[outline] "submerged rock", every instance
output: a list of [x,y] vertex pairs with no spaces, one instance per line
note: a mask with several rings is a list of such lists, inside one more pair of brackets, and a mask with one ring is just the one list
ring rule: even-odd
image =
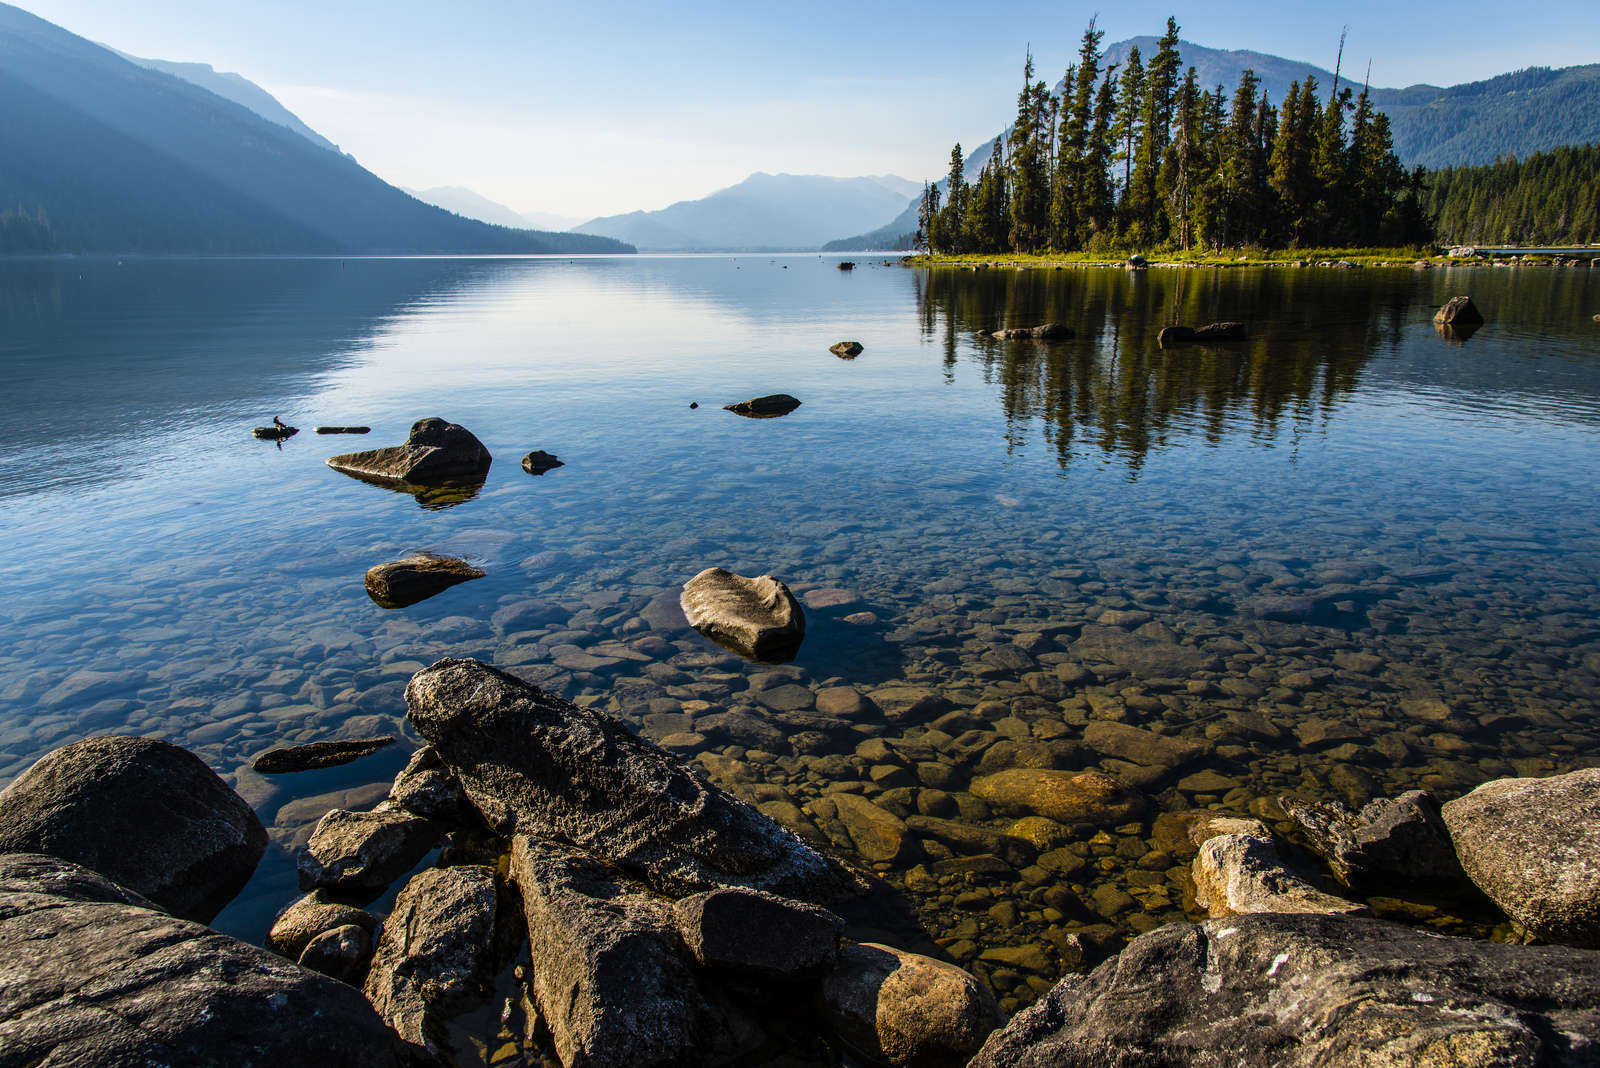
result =
[[457,584],[483,577],[486,573],[457,558],[425,553],[420,553],[399,561],[375,566],[366,572],[364,582],[370,598],[381,607],[392,609],[403,608],[429,598]]
[[665,893],[686,894],[722,885],[745,886],[821,904],[858,893],[857,880],[761,813],[695,777],[681,762],[598,710],[581,708],[475,660],[445,659],[414,675],[405,693],[411,722],[453,772],[474,805],[495,832],[562,840],[593,851]]
[[442,830],[433,822],[400,810],[380,810],[369,812],[354,812],[336,808],[320,818],[297,862],[301,889],[325,887],[343,894],[376,896],[418,863],[436,845]]
[[725,410],[744,416],[754,418],[770,418],[785,415],[799,407],[801,403],[798,399],[786,394],[775,394],[756,398],[724,406]]
[[1541,939],[1600,949],[1600,767],[1542,779],[1512,778],[1491,781],[1442,806],[1442,817],[1467,876],[1511,918]]
[[1300,828],[1314,852],[1326,860],[1336,877],[1348,887],[1381,886],[1393,883],[1460,880],[1465,877],[1441,817],[1438,802],[1426,791],[1410,791],[1395,799],[1377,798],[1355,813],[1338,802],[1307,802],[1292,798],[1280,798],[1280,806]]
[[820,998],[824,1020],[842,1040],[872,1062],[900,1068],[961,1068],[983,1045],[986,1038],[1006,1021],[988,988],[968,972],[954,965],[876,943],[850,944],[842,950],[838,964],[823,980]]
[[862,345],[855,341],[841,341],[831,346],[829,351],[841,359],[854,359],[864,350]]
[[320,769],[343,765],[371,754],[394,743],[397,739],[392,734],[360,739],[319,741],[291,747],[273,749],[255,758],[251,765],[252,770],[262,774],[279,774]]
[[1523,947],[1448,938],[1369,918],[1315,915],[1258,915],[1170,925],[1142,936],[1089,974],[1069,976],[989,1039],[971,1068],[1046,1068],[1134,1064],[1147,1068],[1318,1068],[1335,1065],[1399,1066],[1592,1065],[1600,1052],[1600,955],[1556,947]]
[[1033,327],[1013,328],[996,330],[986,335],[1001,340],[1026,339],[1053,340],[1062,340],[1074,338],[1075,332],[1059,323],[1049,323]]
[[1115,777],[1096,771],[1071,772],[1046,769],[1014,768],[978,778],[971,783],[971,794],[1005,810],[1042,816],[1063,824],[1086,823],[1098,826],[1113,826],[1125,823],[1143,812],[1144,798]]
[[0,857],[0,998],[0,1057],[6,1064],[75,1066],[214,1065],[272,1068],[312,1064],[381,1068],[398,1065],[391,1035],[358,991],[202,926],[172,916],[84,868],[49,857],[17,854]]
[[331,457],[325,462],[328,466],[355,477],[387,483],[398,483],[423,486],[455,481],[482,481],[491,466],[492,457],[479,440],[463,427],[436,417],[421,419],[412,425],[406,444]]
[[183,918],[207,923],[243,888],[266,849],[267,833],[252,809],[193,753],[153,737],[89,737],[46,754],[0,794],[0,852],[43,853],[85,866]]
[[1461,327],[1482,325],[1485,321],[1470,296],[1457,296],[1448,300],[1435,314],[1434,323]]
[[1177,344],[1222,341],[1245,340],[1248,335],[1246,325],[1240,322],[1217,322],[1197,328],[1179,325],[1165,327],[1159,332],[1157,340],[1159,346],[1165,348]]
[[524,456],[521,463],[522,468],[531,475],[541,475],[551,470],[564,466],[563,462],[553,454],[542,450],[535,450]]
[[794,659],[805,636],[806,618],[803,610],[786,585],[767,574],[750,579],[719,568],[707,568],[685,583],[679,602],[689,625],[710,639],[748,659],[763,663],[781,663]]
[[1208,838],[1200,846],[1193,865],[1196,902],[1213,917],[1258,913],[1366,913],[1365,907],[1321,891],[1306,878],[1288,869],[1272,838],[1246,833],[1229,833]]

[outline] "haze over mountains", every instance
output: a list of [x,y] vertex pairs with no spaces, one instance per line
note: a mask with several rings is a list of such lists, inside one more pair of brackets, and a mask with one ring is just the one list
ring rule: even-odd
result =
[[280,253],[555,252],[630,251],[627,245],[595,236],[541,233],[490,226],[422,203],[292,128],[179,77],[149,69],[12,6],[0,4],[0,250],[13,252]]
[[519,212],[462,186],[443,186],[420,190],[403,187],[405,191],[418,199],[460,215],[497,225],[513,227],[532,227],[543,230],[568,231],[583,221],[583,217],[562,215],[548,212]]

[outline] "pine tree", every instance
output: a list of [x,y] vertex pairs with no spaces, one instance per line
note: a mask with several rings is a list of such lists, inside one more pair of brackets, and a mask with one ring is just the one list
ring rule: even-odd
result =
[[1316,135],[1320,124],[1320,110],[1316,97],[1317,84],[1314,77],[1308,76],[1304,84],[1292,83],[1281,110],[1271,157],[1271,187],[1276,195],[1278,220],[1274,230],[1274,243],[1298,246],[1309,240],[1314,222],[1316,195],[1313,167]]
[[963,243],[969,252],[994,253],[1008,251],[1010,204],[1003,139],[996,138],[990,158],[986,163],[972,192],[965,222]]
[[939,214],[938,229],[950,252],[964,252],[965,221],[970,195],[970,191],[964,179],[964,158],[961,146],[958,141],[952,149],[949,172],[946,179],[945,206]]
[[1165,219],[1159,196],[1159,175],[1169,140],[1180,59],[1178,51],[1178,27],[1174,19],[1168,17],[1166,33],[1159,39],[1157,50],[1145,73],[1145,92],[1141,115],[1142,134],[1134,156],[1134,167],[1129,191],[1126,197],[1130,218],[1129,235],[1135,243],[1157,244],[1165,238]]
[[1194,241],[1194,215],[1199,187],[1206,173],[1203,163],[1202,128],[1202,101],[1195,68],[1191,65],[1175,96],[1173,133],[1163,161],[1160,187],[1175,241],[1187,251]]
[[1320,116],[1321,121],[1316,129],[1311,181],[1314,192],[1311,214],[1313,240],[1320,244],[1340,245],[1351,241],[1348,222],[1349,155],[1345,138],[1344,117],[1349,104],[1350,90],[1346,90],[1331,95]]
[[925,250],[935,253],[948,251],[947,247],[939,228],[939,192],[937,186],[925,182],[918,212],[918,227],[913,240],[914,250]]
[[1026,57],[1023,86],[1018,98],[1017,116],[1009,135],[1011,151],[1009,244],[1012,251],[1032,252],[1043,248],[1048,243],[1050,192],[1048,142],[1053,126],[1053,98],[1043,80],[1035,83],[1033,59],[1029,50]]
[[1114,159],[1123,164],[1122,179],[1117,191],[1117,202],[1122,214],[1122,228],[1127,225],[1129,195],[1133,162],[1141,132],[1141,116],[1145,86],[1145,74],[1139,49],[1135,45],[1129,49],[1127,64],[1122,73],[1113,130],[1117,148]]
[[1093,167],[1104,165],[1099,147],[1090,145],[1095,136],[1096,110],[1096,91],[1101,79],[1102,54],[1100,48],[1104,33],[1096,28],[1096,19],[1091,19],[1082,38],[1077,64],[1070,69],[1064,83],[1065,98],[1061,107],[1056,178],[1052,202],[1052,226],[1059,248],[1081,248],[1087,239],[1088,221],[1099,212],[1103,180],[1094,173]]

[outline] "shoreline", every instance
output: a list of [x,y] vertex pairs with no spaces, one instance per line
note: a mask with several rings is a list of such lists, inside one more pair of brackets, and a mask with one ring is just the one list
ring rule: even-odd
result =
[[1418,249],[1397,248],[1391,249],[1309,249],[1227,257],[1195,252],[1152,258],[1137,268],[1128,262],[1133,253],[1115,258],[1077,253],[938,254],[912,254],[903,256],[899,262],[908,267],[973,269],[1019,269],[1114,268],[1126,270],[1216,268],[1290,268],[1323,267],[1333,269],[1389,268],[1402,269],[1429,269],[1439,267],[1573,266],[1581,269],[1600,261],[1563,256],[1560,251],[1489,257],[1424,254]]

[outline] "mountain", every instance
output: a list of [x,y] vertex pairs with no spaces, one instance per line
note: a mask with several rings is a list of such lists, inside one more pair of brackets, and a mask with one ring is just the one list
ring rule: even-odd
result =
[[339,152],[338,147],[308,126],[263,88],[235,73],[218,72],[209,64],[193,62],[177,62],[137,57],[112,49],[108,49],[122,58],[142,67],[175,76],[243,106],[261,117],[292,130],[313,143],[330,151]]
[[12,6],[0,4],[0,251],[46,252],[347,254],[448,252],[501,253],[632,251],[614,240],[493,227],[423,204],[340,155],[238,104],[180,78],[131,63],[108,50]]
[[533,226],[537,229],[559,231],[570,231],[584,221],[582,217],[546,212],[530,211],[519,214],[525,225]]
[[[1404,165],[1430,168],[1487,164],[1509,153],[1521,157],[1563,146],[1600,142],[1600,63],[1558,69],[1533,68],[1446,88],[1420,84],[1403,89],[1371,88],[1372,103],[1390,117],[1394,149]],[[1254,70],[1274,105],[1282,103],[1291,83],[1315,76],[1322,94],[1332,91],[1334,72],[1308,63],[1248,50],[1219,50],[1180,40],[1181,67],[1195,66],[1199,85],[1206,90],[1220,84],[1230,98],[1243,70]],[[827,242],[825,251],[846,251],[910,247],[890,242],[916,230],[919,193],[890,221],[857,236]],[[1135,45],[1146,61],[1157,50],[1157,37],[1139,36],[1106,47],[1106,63],[1123,64]],[[992,136],[970,155],[963,169],[970,181],[988,158]],[[1341,74],[1341,85],[1361,86],[1348,69]],[[1064,86],[1058,81],[1053,90],[1060,96]]]
[[442,186],[419,191],[404,187],[405,191],[423,202],[437,206],[458,215],[499,226],[522,228],[530,225],[520,214],[467,188],[455,186]]
[[894,176],[845,178],[813,175],[770,174],[759,172],[741,182],[698,200],[678,202],[664,209],[594,219],[576,228],[576,232],[604,235],[623,240],[646,250],[816,250],[834,234],[870,227],[903,208],[908,190],[920,190],[920,185]]

